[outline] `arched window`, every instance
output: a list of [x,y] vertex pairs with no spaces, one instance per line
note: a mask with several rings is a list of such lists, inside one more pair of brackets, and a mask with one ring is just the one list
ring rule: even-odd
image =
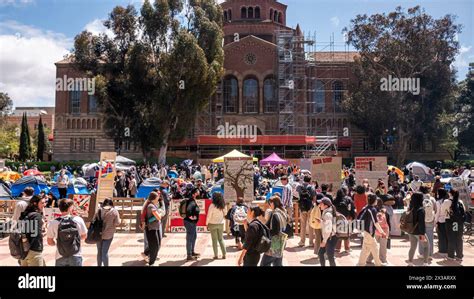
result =
[[228,21],[228,16],[227,11],[224,11],[224,21]]
[[342,104],[344,92],[344,87],[342,82],[340,81],[335,81],[333,84],[333,101],[334,111],[337,112],[342,112]]
[[97,129],[96,123],[96,119],[93,119],[92,122],[92,129],[95,129],[93,130]]
[[270,9],[270,15],[269,19],[272,20],[273,20],[274,12],[274,10],[272,9]]
[[278,22],[278,12],[276,11],[274,11],[273,21]]
[[255,19],[259,19],[261,18],[260,13],[260,7],[256,7],[255,10]]
[[234,77],[229,77],[223,80],[223,82],[224,110],[225,113],[236,113],[238,109],[238,102],[239,98],[238,83],[237,79]]
[[89,118],[87,121],[87,129],[91,129],[91,121]]
[[253,78],[249,78],[249,79],[244,80],[243,89],[243,99],[244,113],[258,113],[258,82],[257,80]]
[[232,10],[228,10],[228,20],[231,21],[232,19]]
[[97,121],[97,129],[100,130],[101,128],[101,121],[99,118]]
[[86,129],[86,121],[84,118],[82,121],[81,129]]
[[274,79],[272,78],[266,78],[264,82],[264,108],[266,113],[272,113],[277,111],[277,102],[276,87],[276,83]]
[[278,21],[279,23],[283,23],[282,14],[280,11],[278,14]]
[[71,129],[71,121],[69,118],[66,123],[66,127],[67,129]]
[[246,19],[247,17],[247,9],[246,7],[242,7],[241,10],[241,19]]
[[76,121],[74,118],[72,121],[72,129],[76,129]]
[[325,95],[324,86],[322,82],[318,80],[316,80],[314,85],[313,100],[313,113],[317,113],[324,112],[325,108]]
[[253,7],[249,7],[248,10],[248,19],[253,19],[254,17],[254,11]]

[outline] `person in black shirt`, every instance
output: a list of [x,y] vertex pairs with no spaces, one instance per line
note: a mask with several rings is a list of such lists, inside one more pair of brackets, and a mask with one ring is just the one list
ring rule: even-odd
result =
[[206,189],[203,185],[202,179],[197,179],[196,184],[196,188],[199,192],[199,196],[198,194],[197,199],[210,199],[210,197]]
[[333,197],[328,191],[329,186],[326,184],[322,184],[321,187],[321,193],[318,193],[317,196],[317,200],[320,200],[325,197],[329,198],[332,202],[333,201]]
[[260,207],[252,207],[247,214],[247,221],[245,222],[246,232],[246,237],[241,254],[238,260],[238,266],[253,266],[257,266],[260,260],[261,255],[256,249],[264,233],[263,229],[263,223],[257,218],[265,214]]
[[43,217],[42,212],[46,204],[46,199],[38,196],[33,196],[30,200],[26,210],[21,214],[20,221],[24,224],[19,227],[22,228],[22,233],[25,233],[29,242],[30,248],[26,257],[20,261],[21,266],[46,266],[42,253],[43,251]]
[[199,220],[200,209],[196,202],[196,200],[199,194],[199,190],[196,188],[191,191],[191,198],[186,199],[186,216],[184,219],[184,225],[186,229],[186,240],[187,260],[190,261],[196,260],[200,255],[195,252],[195,245],[197,238],[197,224]]

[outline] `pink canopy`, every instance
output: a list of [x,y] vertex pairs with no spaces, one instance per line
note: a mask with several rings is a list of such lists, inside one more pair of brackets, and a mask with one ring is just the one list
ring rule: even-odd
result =
[[276,153],[272,153],[270,156],[260,161],[260,165],[269,165],[267,164],[274,165],[279,165],[277,164],[287,165],[289,164],[288,161],[281,159]]

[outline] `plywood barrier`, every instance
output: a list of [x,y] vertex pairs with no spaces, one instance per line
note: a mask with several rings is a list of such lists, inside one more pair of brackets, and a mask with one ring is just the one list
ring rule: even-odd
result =
[[126,232],[135,232],[140,231],[139,226],[140,213],[144,204],[145,200],[144,198],[113,198],[114,207],[116,208],[119,213],[121,220],[119,227],[117,227],[117,231]]
[[5,222],[5,221],[13,216],[13,213],[17,200],[0,200],[0,223]]

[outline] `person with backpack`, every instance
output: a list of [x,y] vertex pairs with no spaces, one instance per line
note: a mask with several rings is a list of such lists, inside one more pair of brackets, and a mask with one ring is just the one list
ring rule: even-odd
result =
[[190,192],[191,198],[184,200],[185,208],[184,220],[184,224],[186,231],[186,243],[187,257],[187,261],[195,261],[200,255],[195,252],[195,245],[197,238],[197,224],[199,220],[200,210],[197,204],[196,199],[200,195],[200,191],[196,188],[195,188]]
[[353,193],[353,200],[355,207],[355,208],[357,215],[358,216],[366,205],[367,205],[367,196],[365,187],[361,185],[357,185],[355,189],[355,193]]
[[[300,241],[298,244],[299,247],[304,247],[306,238],[306,230],[310,216],[310,212],[313,207],[313,203],[316,199],[316,192],[310,184],[311,180],[311,176],[305,176],[303,179],[303,184],[298,187],[297,191],[299,195],[299,199],[300,221]],[[314,248],[314,230],[310,225],[308,230],[309,238],[309,246]]]
[[270,231],[271,243],[271,247],[269,251],[264,254],[260,266],[282,266],[283,254],[284,249],[286,245],[287,237],[288,237],[284,232],[287,224],[288,218],[284,210],[283,206],[279,197],[277,196],[272,196],[269,200],[270,207],[271,213],[270,218],[266,224]]
[[[422,193],[416,192],[411,195],[410,205],[407,212],[407,222],[410,223],[411,222],[412,227],[408,229],[404,229],[404,231],[408,233],[410,243],[409,256],[407,262],[408,266],[413,266],[413,258],[419,242],[421,243],[420,245],[423,249],[423,265],[426,266],[428,265],[429,248],[429,244],[426,236],[425,223],[425,211],[423,207],[423,201],[424,197]],[[403,229],[403,223],[401,223],[401,228]]]
[[168,192],[170,184],[168,180],[164,180],[160,185],[159,191],[162,199],[164,203],[165,210],[165,214],[162,218],[161,220],[162,228],[161,230],[162,234],[162,238],[166,238],[166,230],[168,222],[170,208],[170,204],[171,202],[169,192]]
[[20,260],[20,266],[46,266],[46,264],[42,254],[43,250],[43,217],[42,213],[44,208],[46,204],[46,199],[38,196],[33,196],[30,200],[27,207],[20,217],[20,221],[25,223],[24,227],[33,229],[30,231],[24,231],[28,241],[29,247],[28,253],[25,258]]
[[115,232],[117,226],[120,225],[121,220],[120,219],[119,213],[114,207],[112,199],[106,198],[103,202],[93,218],[93,221],[98,221],[102,224],[98,226],[102,228],[101,236],[101,240],[96,243],[97,247],[97,266],[109,266],[109,259],[108,254]]
[[314,255],[315,253],[317,259],[319,259],[319,256],[318,256],[320,245],[322,241],[322,237],[321,218],[321,211],[318,204],[316,204],[311,211],[310,218],[310,225],[314,230],[314,240],[315,238],[314,245]]
[[[262,253],[267,251],[270,246],[263,246],[266,240],[269,236],[270,233],[268,227],[257,218],[264,215],[264,213],[260,207],[256,206],[249,209],[247,216],[247,220],[243,223],[246,229],[246,237],[242,252],[241,253],[237,262],[238,266],[258,266],[260,259]],[[267,241],[270,242],[269,238]],[[269,247],[267,248],[262,248],[264,247]]]
[[223,238],[224,223],[225,215],[225,202],[221,192],[217,192],[212,195],[212,202],[207,212],[206,225],[211,234],[213,250],[214,254],[214,259],[218,259],[218,248],[217,243],[219,243],[221,250],[223,259],[226,259],[226,250]]
[[322,240],[318,254],[320,263],[322,267],[325,267],[326,265],[325,255],[327,255],[329,262],[330,266],[336,266],[334,255],[337,242],[338,239],[336,235],[336,209],[329,198],[325,197],[317,202],[322,212],[321,224],[323,240]]
[[438,252],[437,254],[443,257],[447,256],[447,246],[448,242],[447,238],[446,219],[446,209],[442,207],[445,200],[449,199],[449,195],[445,188],[438,188],[437,195],[438,199],[436,202],[436,207],[437,213],[435,214],[436,230],[438,238]]
[[[346,219],[347,223],[355,219],[355,207],[354,203],[351,198],[347,195],[348,191],[347,187],[343,187],[338,190],[335,198],[333,204],[335,207],[337,212],[343,215]],[[338,254],[341,250],[342,242],[344,239],[344,245],[346,254],[350,254],[350,238],[339,238],[337,242],[336,248],[335,250]]]
[[462,201],[459,200],[459,192],[454,189],[450,190],[451,199],[447,199],[443,202],[442,209],[444,209],[446,216],[446,224],[447,246],[447,260],[453,260],[462,261],[463,257],[463,232],[465,217],[465,213],[466,209]]
[[[377,229],[375,235],[375,239],[379,246],[379,258],[383,266],[388,265],[387,260],[387,251],[389,239],[390,226],[389,221],[389,216],[387,213],[387,209],[382,198],[378,198],[376,208],[377,206],[377,221],[385,234],[385,238]],[[371,253],[366,263],[372,263],[373,258]]]
[[[434,238],[435,216],[437,211],[436,200],[432,197],[430,193],[430,189],[426,186],[422,185],[420,188],[420,192],[424,195],[423,203],[423,207],[425,212],[425,230],[429,245],[429,254],[428,252],[429,257],[432,257],[434,252]],[[423,253],[423,249],[420,245],[418,249],[420,257]]]
[[248,208],[245,204],[243,197],[238,197],[236,203],[228,212],[226,217],[230,222],[230,227],[232,232],[235,237],[236,246],[240,250],[242,250],[246,235],[244,224],[247,218]]
[[163,200],[158,192],[151,192],[145,204],[144,210],[145,212],[144,225],[146,236],[148,243],[148,250],[145,251],[145,255],[149,257],[148,260],[148,265],[153,266],[157,258],[161,243],[162,236],[161,231],[162,227],[161,222],[162,219],[165,214],[165,208]]
[[15,204],[14,213],[13,211],[12,219],[14,225],[20,218],[22,214],[26,209],[30,201],[34,194],[34,189],[31,187],[25,187],[21,195]]
[[362,224],[363,236],[362,248],[357,266],[366,266],[369,255],[372,254],[374,261],[376,266],[383,266],[379,256],[379,250],[378,245],[374,237],[376,229],[380,233],[382,237],[387,238],[388,236],[382,228],[379,223],[377,219],[377,209],[374,207],[377,203],[377,196],[374,194],[368,194],[368,202],[367,206],[363,208],[357,219]]
[[82,217],[72,215],[72,211],[74,207],[74,202],[70,199],[62,199],[59,203],[59,209],[61,213],[61,217],[53,220],[49,223],[47,233],[47,243],[51,246],[56,246],[56,266],[82,266],[83,259],[81,252],[81,240],[85,240],[87,233],[87,228]]

